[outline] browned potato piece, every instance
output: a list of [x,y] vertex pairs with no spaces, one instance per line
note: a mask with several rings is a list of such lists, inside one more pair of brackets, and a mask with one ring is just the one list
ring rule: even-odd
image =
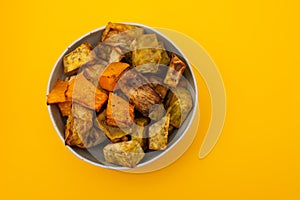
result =
[[124,94],[128,97],[138,111],[141,112],[144,116],[148,116],[148,113],[150,109],[153,105],[161,103],[161,99],[148,82],[146,78],[140,74],[134,69],[133,69],[124,73],[118,82],[118,88],[120,88]]
[[163,82],[163,79],[157,76],[151,76],[149,77],[148,78],[150,83],[152,83],[154,90],[159,94],[162,99],[164,99],[168,91],[168,86],[167,88]]
[[133,45],[135,46],[133,51],[132,54],[132,65],[137,68],[135,69],[139,72],[144,73],[153,73],[157,72],[158,68],[161,58],[161,53],[156,35],[157,34],[145,34],[141,36],[140,36]]
[[96,130],[92,130],[93,124],[93,115],[94,111],[84,107],[79,104],[75,103],[73,103],[72,107],[72,111],[68,118],[66,127],[65,132],[65,143],[68,145],[73,146],[77,146],[81,148],[88,148],[100,143],[104,138],[104,134],[101,132]]
[[122,128],[122,129],[118,127],[109,126],[105,121],[98,121],[98,125],[100,129],[104,132],[111,142],[116,143],[116,142],[125,141],[129,139],[125,136],[128,135],[131,131],[131,129],[129,128]]
[[155,121],[158,121],[165,115],[166,111],[163,104],[157,104],[153,106],[152,107],[150,110],[149,114],[149,118]]
[[122,51],[119,47],[110,45],[105,42],[101,42],[103,43],[99,43],[94,49],[94,52],[97,57],[109,63],[115,62],[119,62],[124,56]]
[[65,131],[65,141],[66,145],[72,146],[76,146],[80,148],[89,148],[101,143],[105,141],[106,137],[104,133],[100,130],[94,127],[92,127],[86,131],[84,132],[77,128],[79,123],[84,123],[84,121],[72,117],[72,115],[69,115],[66,126]]
[[128,25],[129,24],[116,23],[108,22],[108,23],[105,29],[102,34],[101,41],[103,41],[108,38],[112,36],[121,32],[122,32],[133,29],[137,28],[136,26]]
[[117,95],[113,93],[110,93],[109,96],[106,112],[106,120],[107,124],[111,126],[124,127],[129,127],[132,125],[134,117],[134,106],[133,106],[123,99]]
[[105,68],[107,64],[105,61],[100,62],[102,63],[97,63],[88,67],[84,68],[83,72],[85,77],[96,87],[98,87],[98,89],[102,89],[101,88],[97,86],[99,86],[99,76],[101,75]]
[[168,141],[168,130],[170,118],[170,116],[168,113],[167,115],[157,122],[153,124],[149,127],[149,149],[154,150],[162,150],[166,149]]
[[166,76],[164,80],[164,83],[172,87],[176,87],[180,80],[181,76],[186,68],[186,64],[181,60],[177,57],[177,55],[173,53],[172,56],[171,63],[170,61],[170,66],[167,72]]
[[193,102],[192,97],[188,89],[178,87],[171,89],[166,98],[165,105],[167,111],[170,115],[170,124],[176,128],[180,128],[181,125],[185,120],[193,106]]
[[50,92],[47,97],[47,104],[51,104],[65,102],[67,101],[67,98],[65,94],[68,88],[68,82],[66,81],[57,80],[54,87]]
[[137,117],[139,118],[135,118],[132,130],[131,136],[132,140],[134,140],[138,141],[143,149],[146,150],[147,148],[147,134],[146,136],[147,129],[146,125],[148,125],[150,120],[148,119],[150,118],[142,117]]
[[164,46],[163,42],[159,42],[159,48],[161,53],[161,57],[160,64],[163,65],[168,66],[170,62],[170,58],[167,52],[164,48]]
[[106,161],[114,164],[119,165],[126,167],[130,167],[130,168],[134,167],[141,161],[145,154],[143,150],[138,142],[134,140],[131,140],[131,141],[115,143],[116,144],[109,144],[103,148],[104,157]]
[[101,76],[99,80],[99,84],[102,88],[107,90],[109,91],[113,91],[119,78],[125,69],[129,68],[129,64],[120,62],[113,62],[107,66],[101,75]]
[[76,77],[72,94],[72,100],[86,107],[94,110],[99,111],[100,109],[107,100],[108,98],[107,94],[101,91],[85,78],[85,77],[82,72],[81,74],[76,75]]
[[77,72],[78,68],[79,68],[84,64],[92,60],[91,51],[92,51],[92,47],[91,45],[87,43],[83,43],[78,47],[68,54],[64,56],[63,60],[64,68],[64,73],[69,74],[73,74]]

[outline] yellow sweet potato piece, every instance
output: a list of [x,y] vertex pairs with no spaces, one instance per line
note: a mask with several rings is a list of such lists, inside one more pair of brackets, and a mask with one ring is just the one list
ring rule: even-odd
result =
[[91,45],[87,43],[83,43],[78,47],[68,54],[64,56],[63,60],[64,68],[64,73],[68,74],[72,74],[76,72],[78,68],[79,68],[84,64],[92,60],[92,47]]

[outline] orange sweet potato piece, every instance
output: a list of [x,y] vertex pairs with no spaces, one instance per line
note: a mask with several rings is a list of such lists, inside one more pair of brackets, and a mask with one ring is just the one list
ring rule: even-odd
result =
[[99,80],[99,84],[102,88],[107,90],[109,91],[113,91],[115,87],[117,82],[121,75],[123,71],[127,69],[129,66],[129,64],[120,62],[113,62],[106,67]]
[[47,104],[53,104],[57,103],[66,102],[67,100],[67,98],[65,94],[68,88],[68,83],[67,81],[57,80],[54,87],[50,92],[47,97]]
[[72,102],[71,101],[68,101],[64,102],[58,103],[58,106],[61,112],[62,116],[69,116],[71,113]]

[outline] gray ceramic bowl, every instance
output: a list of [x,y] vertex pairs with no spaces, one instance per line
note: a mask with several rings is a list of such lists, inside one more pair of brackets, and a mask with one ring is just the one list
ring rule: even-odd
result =
[[[168,146],[166,150],[160,151],[156,151],[147,153],[140,163],[134,168],[128,168],[115,165],[105,162],[102,152],[103,146],[99,145],[93,148],[88,149],[88,150],[75,147],[66,146],[74,155],[83,160],[96,166],[133,173],[143,173],[157,170],[167,166],[173,162],[181,156],[191,144],[195,136],[199,118],[199,113],[197,113],[198,95],[196,80],[193,74],[192,68],[188,60],[179,48],[168,38],[154,29],[141,24],[131,23],[126,23],[128,24],[135,25],[144,28],[145,33],[155,33],[157,36],[159,41],[163,41],[167,51],[176,53],[182,57],[187,65],[187,67],[184,73],[184,77],[188,80],[189,89],[192,95],[194,105],[187,118],[182,125],[180,129],[174,131],[169,138]],[[63,57],[84,42],[88,42],[95,46],[101,37],[102,32],[105,28],[105,26],[93,31],[81,37],[68,47],[60,56],[54,66],[49,78],[47,93],[48,94],[53,87],[56,81],[64,78],[63,67]],[[64,143],[64,128],[65,120],[61,115],[56,105],[49,105],[48,109],[51,120],[56,131],[62,142]]]

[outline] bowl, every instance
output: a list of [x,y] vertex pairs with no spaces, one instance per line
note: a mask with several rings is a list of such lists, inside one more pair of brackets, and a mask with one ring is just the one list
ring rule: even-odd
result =
[[[105,162],[102,151],[103,146],[99,145],[95,147],[87,149],[83,149],[71,146],[66,146],[73,154],[82,160],[98,167],[133,173],[142,173],[154,171],[165,167],[172,163],[176,160],[185,152],[192,142],[197,131],[197,127],[199,118],[198,107],[198,93],[196,81],[193,72],[192,67],[188,60],[182,51],[168,38],[153,28],[141,24],[133,23],[125,23],[127,24],[134,25],[143,28],[146,33],[156,33],[158,40],[164,42],[164,47],[167,51],[172,52],[180,56],[182,60],[186,63],[187,67],[184,73],[184,77],[188,80],[188,89],[191,94],[193,102],[193,106],[186,119],[183,123],[180,128],[175,130],[170,136],[168,140],[168,145],[166,149],[161,151],[153,151],[146,153],[144,157],[139,164],[137,164],[134,168],[130,168],[119,166]],[[101,37],[101,35],[106,26],[103,26],[84,35],[71,44],[60,56],[54,66],[49,78],[47,90],[48,95],[58,79],[64,79],[63,64],[63,57],[81,44],[86,42],[95,46]],[[48,105],[48,111],[53,125],[60,139],[64,144],[64,129],[66,120],[62,117],[58,108],[56,105]]]

